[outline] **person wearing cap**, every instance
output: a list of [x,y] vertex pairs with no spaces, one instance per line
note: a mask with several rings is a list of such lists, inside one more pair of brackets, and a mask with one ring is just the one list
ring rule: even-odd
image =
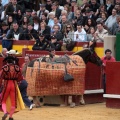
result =
[[51,7],[52,8],[52,12],[55,12],[55,15],[58,19],[60,17],[61,13],[61,11],[58,7],[56,3],[53,3]]
[[42,34],[41,35],[40,33],[39,38],[35,43],[32,48],[32,50],[45,50],[48,44],[48,40],[44,38],[46,37]]
[[74,7],[77,5],[77,0],[71,0],[71,6],[72,12],[76,12],[75,11]]
[[46,50],[50,50],[48,49],[53,48],[57,51],[61,51],[61,44],[57,42],[57,40],[55,36],[51,36],[50,38],[51,40],[49,44],[47,46]]
[[[7,57],[2,61],[6,62],[6,65],[3,66],[1,71],[0,72],[0,86],[3,85],[2,93],[1,97],[2,95],[1,101],[2,109],[4,113],[3,118],[2,116],[2,120],[6,120],[6,119],[9,114],[9,120],[13,120],[13,115],[15,111],[15,110],[20,104],[20,108],[19,110],[26,108],[24,106],[24,105],[23,101],[21,97],[21,95],[18,88],[17,83],[21,81],[22,79],[23,81],[23,77],[21,72],[19,66],[14,63],[15,60],[16,62],[16,60],[13,56],[9,56]],[[8,99],[9,97],[10,99],[10,100]],[[8,103],[9,101],[9,105]],[[11,105],[10,103],[11,101]],[[19,103],[19,105],[17,104]]]
[[[14,64],[18,65],[19,67],[19,59],[15,56],[19,54],[20,53],[16,51],[18,50],[12,50],[14,49],[9,50],[9,51],[4,48],[3,50],[7,52],[3,54],[5,54],[5,55],[4,59],[5,58],[9,56],[12,56],[14,59]],[[3,65],[6,65],[6,62],[3,61]]]
[[17,4],[17,0],[12,0],[12,4],[9,4],[6,9],[6,15],[11,15],[13,17],[14,21],[19,21],[20,19],[21,14],[22,16],[21,11],[22,11],[21,6]]
[[40,4],[40,8],[37,12],[37,16],[41,19],[42,14],[45,13],[49,14],[49,12],[50,11],[46,10],[46,5],[44,4]]
[[33,19],[31,15],[32,14],[32,10],[28,9],[26,9],[25,15],[28,17],[29,21],[29,23],[33,23]]
[[[18,54],[20,54],[15,50],[12,49],[6,52],[8,56],[11,56],[15,59],[14,64],[15,64],[19,66],[19,59],[15,56]],[[3,62],[4,65],[7,63]]]

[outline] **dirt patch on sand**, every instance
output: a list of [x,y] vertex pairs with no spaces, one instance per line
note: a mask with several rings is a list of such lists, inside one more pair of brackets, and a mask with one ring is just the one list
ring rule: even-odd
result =
[[[26,109],[19,112],[13,115],[14,119],[15,120],[120,120],[120,109],[116,109],[106,108],[105,103],[102,103],[98,104],[90,104],[83,106],[78,106],[74,108],[64,107],[45,106],[44,106],[40,108],[35,108],[31,111],[26,108]],[[2,117],[3,113],[1,111],[0,113],[0,117]]]

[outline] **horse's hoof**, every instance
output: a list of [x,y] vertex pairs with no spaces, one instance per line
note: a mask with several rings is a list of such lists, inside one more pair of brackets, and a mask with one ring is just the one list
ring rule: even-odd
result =
[[81,104],[79,105],[85,105],[85,102],[83,101],[79,103]]
[[70,108],[74,108],[76,106],[75,103],[71,103],[70,106]]
[[60,104],[60,107],[64,107],[68,105],[65,104]]
[[37,105],[39,106],[36,106],[36,108],[40,108],[42,106]]

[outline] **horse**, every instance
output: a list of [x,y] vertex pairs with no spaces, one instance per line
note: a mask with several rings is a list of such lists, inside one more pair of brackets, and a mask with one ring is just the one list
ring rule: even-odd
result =
[[[29,86],[28,87],[28,95],[33,96],[44,96],[49,94],[47,92],[51,91],[49,90],[44,92],[41,95],[40,90],[38,90],[39,85],[41,86],[39,87],[46,88],[46,84],[45,82],[46,80],[44,82],[40,82],[43,77],[43,75],[41,76],[39,76],[39,74],[43,72],[43,71],[42,67],[41,69],[38,68],[45,66],[45,70],[50,69],[50,70],[54,70],[56,64],[58,65],[56,66],[57,70],[59,67],[62,71],[64,67],[64,64],[62,63],[68,64],[68,66],[75,65],[75,68],[71,68],[74,69],[71,73],[71,70],[67,70],[72,74],[70,75],[74,74],[72,72],[75,70],[78,70],[83,68],[83,73],[82,71],[83,77],[84,80],[85,72],[85,64],[88,64],[86,63],[91,62],[99,66],[103,65],[101,60],[97,55],[95,51],[90,49],[91,48],[87,48],[81,51],[76,52],[69,56],[67,55],[64,56],[62,60],[58,58],[53,62],[46,62],[46,59],[48,59],[48,57],[44,56],[35,59],[30,62],[28,66],[26,74],[26,78],[28,82]],[[57,90],[57,88],[53,88],[56,90],[53,93],[53,95],[73,95],[78,94],[76,95],[80,94],[75,91],[74,92],[72,91],[68,93],[64,93],[64,92],[60,94],[56,92]],[[84,90],[81,91],[83,92],[79,93],[83,96],[81,96],[81,100],[83,101],[84,104],[84,97],[83,99]],[[62,83],[59,83],[66,86],[70,84],[71,86],[71,83],[64,83],[62,80]],[[46,76],[46,74],[50,74],[49,75],[53,73],[51,72],[45,71],[44,76]],[[29,79],[32,79],[30,78],[35,79],[30,83],[29,84]],[[52,82],[52,78],[53,76],[51,75],[51,78],[43,78],[45,79],[50,79]],[[32,74],[33,70],[35,75],[32,76]],[[78,79],[79,78],[79,74],[78,76],[74,79]],[[40,81],[38,82],[40,83],[35,83],[36,80]],[[63,71],[59,76],[65,73]],[[79,60],[83,61],[79,63]],[[57,74],[56,70],[55,69],[56,74],[54,75],[57,75]],[[39,93],[37,94],[35,94],[37,90],[37,92]],[[36,88],[38,89],[36,90],[33,89]],[[59,66],[58,64],[59,62],[60,64]],[[79,82],[77,84],[81,85],[79,83]],[[34,83],[34,87],[32,86]],[[78,66],[76,65],[77,63],[78,65]],[[66,68],[69,69],[69,67]],[[56,76],[56,80],[57,78],[57,76]],[[72,84],[74,83],[73,81]],[[57,86],[52,86],[55,87]],[[70,62],[71,60],[71,64]],[[30,68],[30,72],[29,70]],[[83,87],[84,85],[81,87]],[[60,62],[61,61],[63,62]],[[41,77],[41,80],[40,78]],[[30,92],[31,91],[33,92]]]

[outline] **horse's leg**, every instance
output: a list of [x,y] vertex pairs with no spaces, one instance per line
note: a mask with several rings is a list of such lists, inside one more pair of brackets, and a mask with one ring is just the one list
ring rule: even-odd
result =
[[40,102],[38,96],[33,96],[33,103],[34,103],[36,107],[40,107]]
[[68,99],[69,95],[65,95],[65,105],[68,105]]
[[75,103],[75,105],[80,105],[78,104],[85,105],[84,96],[82,95],[74,95],[73,98],[73,103]]
[[80,102],[81,105],[85,105],[85,102],[84,97],[85,96],[81,95]]
[[46,96],[39,96],[40,98],[39,99],[41,107],[42,106],[44,105],[44,97]]
[[68,104],[68,95],[61,95],[62,102],[61,106],[67,106]]
[[71,108],[75,107],[75,103],[74,100],[75,96],[73,95],[69,96],[68,97],[68,103],[69,103]]
[[73,101],[73,96],[68,96],[68,104],[71,104]]
[[74,101],[76,106],[78,106],[79,105],[80,97],[79,95],[74,95]]

